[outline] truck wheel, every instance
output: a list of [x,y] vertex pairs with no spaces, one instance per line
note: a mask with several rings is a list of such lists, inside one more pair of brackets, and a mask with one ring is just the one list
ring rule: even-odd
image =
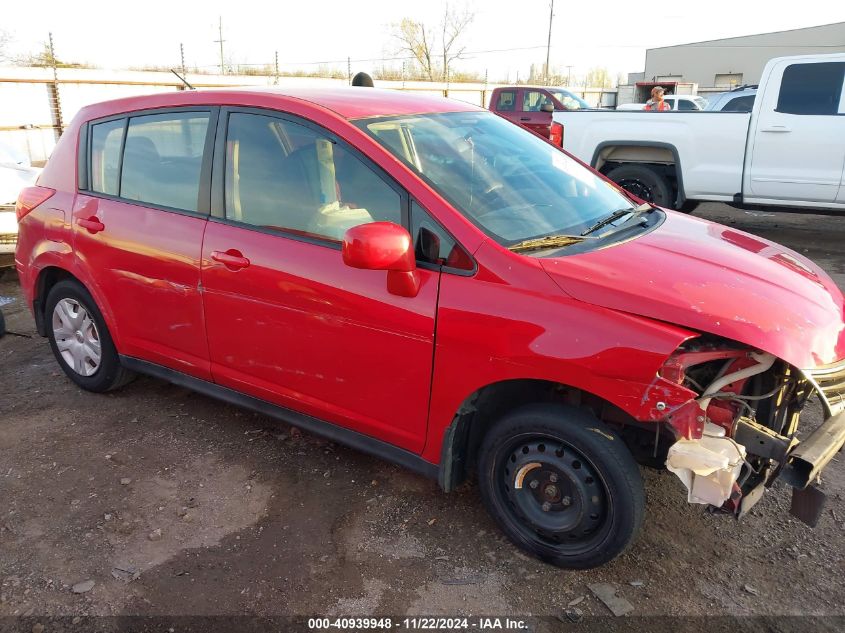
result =
[[625,164],[608,171],[607,177],[631,193],[645,201],[652,203],[658,206],[672,208],[674,204],[671,188],[665,178],[649,166],[637,164]]
[[479,459],[479,483],[482,499],[488,511],[507,536],[520,548],[545,561],[564,568],[584,569],[602,565],[624,552],[639,531],[644,513],[644,490],[638,466],[620,437],[587,411],[570,406],[542,404],[525,406],[508,413],[493,426],[484,438]]
[[135,375],[121,366],[118,354],[102,316],[92,297],[82,285],[72,280],[65,280],[56,284],[49,292],[45,305],[48,337],[51,348],[59,364],[67,376],[81,388],[94,392],[105,392],[128,383]]
[[683,204],[679,206],[677,210],[686,213],[691,213],[699,206],[700,202],[696,200],[686,200]]

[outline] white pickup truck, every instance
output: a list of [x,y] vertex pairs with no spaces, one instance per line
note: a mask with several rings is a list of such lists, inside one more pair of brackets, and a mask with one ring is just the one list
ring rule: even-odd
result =
[[725,112],[637,111],[587,110],[554,112],[554,120],[564,126],[564,148],[644,200],[683,210],[691,210],[701,200],[721,201],[740,207],[767,205],[845,210],[845,54],[792,56],[772,59],[764,69],[752,113]]

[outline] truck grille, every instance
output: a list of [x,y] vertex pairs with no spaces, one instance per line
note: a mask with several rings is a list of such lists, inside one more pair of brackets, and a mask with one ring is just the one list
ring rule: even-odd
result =
[[806,371],[805,374],[818,388],[820,394],[826,401],[831,414],[833,414],[845,409],[845,361],[840,361],[836,363],[817,367],[811,370]]
[[2,234],[0,237],[0,245],[15,245],[17,241],[17,234]]

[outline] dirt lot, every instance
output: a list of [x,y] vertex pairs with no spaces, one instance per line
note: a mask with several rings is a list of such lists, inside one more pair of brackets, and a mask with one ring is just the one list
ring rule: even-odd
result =
[[[61,374],[45,340],[37,337],[15,280],[7,278],[0,282],[0,295],[18,299],[3,308],[11,334],[0,341],[0,616],[153,614],[218,615],[492,614],[559,615],[577,598],[584,614],[606,615],[609,611],[587,589],[588,583],[611,582],[633,605],[635,615],[845,615],[845,458],[838,456],[822,484],[830,499],[822,521],[814,531],[788,516],[789,489],[778,485],[742,523],[686,504],[683,487],[672,474],[644,471],[649,501],[642,535],[626,556],[600,569],[584,572],[562,571],[525,557],[501,537],[483,510],[472,484],[447,496],[435,484],[386,463],[160,381],[142,377],[119,392],[103,396],[80,391]],[[721,205],[707,205],[696,213],[783,242],[814,259],[845,287],[845,217],[736,212]]]

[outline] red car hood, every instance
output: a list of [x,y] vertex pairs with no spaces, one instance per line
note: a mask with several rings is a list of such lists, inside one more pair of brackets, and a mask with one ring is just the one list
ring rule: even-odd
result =
[[591,253],[540,260],[545,270],[566,293],[582,301],[663,321],[728,338],[771,353],[797,367],[807,369],[845,358],[845,323],[843,319],[843,295],[828,275],[806,258],[775,243],[724,226],[668,211],[666,221],[655,230],[637,239]]

